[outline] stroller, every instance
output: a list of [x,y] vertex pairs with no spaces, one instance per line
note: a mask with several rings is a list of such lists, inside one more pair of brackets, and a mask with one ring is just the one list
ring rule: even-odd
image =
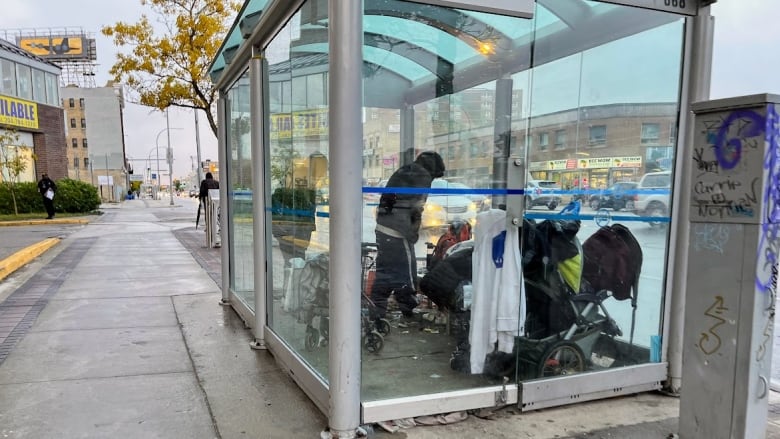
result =
[[[301,307],[301,319],[306,325],[306,330],[304,346],[308,352],[318,347],[327,346],[329,338],[329,257],[328,253],[322,253],[306,261],[300,275],[299,287],[303,303]],[[385,318],[373,323],[370,319],[368,314],[375,306],[366,293],[368,275],[374,269],[376,254],[376,244],[363,243],[361,248],[362,258],[361,327],[364,348],[371,353],[378,353],[384,348],[384,337],[390,333],[390,324]],[[318,320],[316,328],[314,324],[314,319]]]
[[[629,297],[617,294],[613,296],[613,291],[633,290],[632,304],[636,310],[636,292],[642,256],[641,250],[629,231],[621,226],[611,226],[625,231],[624,240],[604,239],[597,245],[588,245],[594,238],[588,238],[585,248],[599,248],[598,253],[614,253],[627,260],[633,261],[628,270],[633,277],[629,285],[608,285],[614,278],[604,273],[595,271],[605,260],[585,253],[576,235],[580,227],[580,221],[563,219],[547,220],[539,223],[525,218],[522,233],[522,262],[526,295],[525,334],[516,338],[513,353],[494,351],[486,356],[483,374],[496,378],[510,377],[517,373],[521,379],[526,379],[583,372],[589,367],[593,353],[610,350],[604,345],[616,346],[615,337],[622,336],[622,332],[605,307],[604,302],[611,297],[621,300]],[[460,321],[465,327],[455,333],[466,335],[456,339],[457,347],[449,362],[454,370],[469,372],[468,311],[462,308],[463,296],[456,286],[471,280],[471,251],[455,253],[429,272],[421,283],[421,289],[443,308],[456,309],[466,315]],[[603,228],[595,236],[612,236],[610,228]]]
[[526,292],[527,313],[524,338],[519,336],[514,346],[518,353],[518,371],[522,378],[532,378],[571,374],[585,371],[598,342],[618,336],[622,336],[622,332],[603,304],[613,294],[607,289],[595,290],[588,282],[583,269],[586,256],[576,235],[581,224],[576,220],[546,220],[538,224],[528,222],[524,232],[523,269]]

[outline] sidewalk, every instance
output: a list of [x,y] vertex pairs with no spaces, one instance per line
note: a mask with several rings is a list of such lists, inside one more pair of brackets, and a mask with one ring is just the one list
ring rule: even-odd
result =
[[[230,307],[219,307],[220,249],[206,249],[203,229],[194,230],[195,201],[179,199],[175,208],[159,201],[137,200],[125,202],[71,234],[27,268],[9,277],[20,286],[0,305],[0,329],[9,314],[21,321],[12,330],[12,336],[0,341],[0,434],[4,438],[318,438],[328,421],[266,351],[250,350],[251,335]],[[516,407],[500,408],[487,419],[471,416],[464,422],[445,426],[417,427],[391,435],[377,430],[374,438],[665,438],[676,431],[678,400],[657,394],[643,394],[521,414]],[[770,423],[773,432],[780,431],[774,423]]]

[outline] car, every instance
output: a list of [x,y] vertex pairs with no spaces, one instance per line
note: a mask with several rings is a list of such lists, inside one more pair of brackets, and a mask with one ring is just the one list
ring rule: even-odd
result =
[[638,184],[635,182],[617,182],[610,187],[592,195],[589,200],[589,206],[594,210],[605,208],[611,208],[617,211],[622,209],[633,210],[634,206],[634,198]]
[[188,195],[191,198],[197,197],[198,195],[198,191],[195,189],[190,189]]
[[[490,209],[490,198],[486,195],[471,193],[464,193],[463,196],[467,197],[476,203],[477,209],[479,212]],[[449,188],[458,189],[458,190],[467,192],[473,189],[465,184],[459,182],[455,182],[447,181]]]
[[[668,217],[669,213],[670,201],[671,171],[661,171],[648,173],[642,176],[636,189],[638,194],[634,196],[634,210],[637,215],[645,217]],[[651,221],[647,223],[652,227],[659,227],[667,221]]]
[[525,204],[527,209],[531,209],[536,206],[540,205],[545,206],[550,210],[554,210],[561,202],[560,192],[555,192],[561,190],[561,188],[557,182],[549,180],[529,180],[526,185],[525,194]]

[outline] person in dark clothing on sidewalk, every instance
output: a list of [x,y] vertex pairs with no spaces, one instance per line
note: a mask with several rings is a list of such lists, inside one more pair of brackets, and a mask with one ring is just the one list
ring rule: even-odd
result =
[[208,190],[213,189],[219,189],[219,182],[213,178],[213,173],[207,172],[204,180],[200,183],[199,198],[200,202],[205,206],[208,196]]
[[[393,293],[404,316],[408,318],[413,316],[412,310],[417,306],[416,293],[416,261],[414,245],[418,241],[424,206],[427,200],[427,193],[412,192],[383,193],[378,205],[375,231],[378,250],[376,262],[376,275],[372,289],[371,298],[375,305],[373,319],[385,318],[389,296]],[[429,189],[434,179],[443,176],[445,168],[444,163],[440,155],[434,152],[423,152],[411,163],[403,166],[393,173],[385,186],[389,188],[408,188]]]
[[56,185],[53,180],[50,179],[46,173],[43,173],[41,179],[38,183],[38,189],[42,196],[43,203],[45,208],[48,215],[46,219],[52,219],[55,215],[55,211],[53,203],[53,199],[55,194],[57,190]]

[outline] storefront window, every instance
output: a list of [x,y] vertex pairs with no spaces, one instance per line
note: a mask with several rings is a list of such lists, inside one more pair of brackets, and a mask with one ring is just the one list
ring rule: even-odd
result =
[[231,264],[230,271],[231,281],[230,285],[232,292],[250,308],[254,310],[254,277],[253,230],[252,153],[250,135],[252,120],[250,116],[250,104],[249,77],[246,71],[231,88],[228,92],[228,114],[226,129],[228,149],[229,175],[227,179],[229,208],[231,215],[230,236]]
[[328,367],[329,243],[328,112],[325,83],[328,69],[327,44],[318,44],[317,49],[326,52],[311,54],[304,45],[307,35],[323,36],[322,32],[312,26],[297,25],[304,16],[313,22],[327,22],[326,8],[319,2],[307,2],[285,27],[275,37],[265,49],[270,80],[265,90],[269,100],[270,113],[266,120],[270,140],[268,157],[265,162],[267,179],[266,207],[270,214],[270,238],[274,244],[268,248],[269,287],[268,326],[326,380]]

